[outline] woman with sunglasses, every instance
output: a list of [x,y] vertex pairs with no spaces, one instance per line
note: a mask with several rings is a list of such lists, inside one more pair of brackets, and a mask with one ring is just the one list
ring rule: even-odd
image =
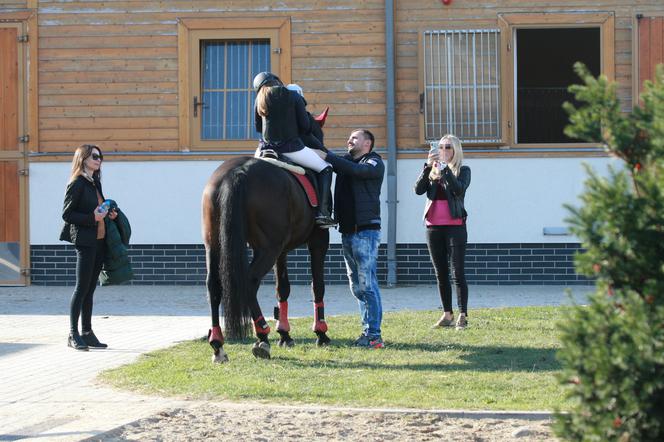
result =
[[466,221],[467,215],[464,205],[464,197],[471,180],[470,167],[462,165],[463,153],[460,141],[456,136],[448,134],[442,137],[437,146],[432,147],[423,170],[415,185],[415,194],[420,195],[426,193],[427,197],[424,213],[424,219],[426,227],[426,238],[431,260],[434,267],[438,288],[444,311],[443,316],[434,324],[434,328],[455,326],[453,314],[449,263],[451,263],[452,283],[455,285],[459,311],[459,316],[456,322],[456,329],[462,329],[468,326],[467,316],[468,288],[465,276],[464,264],[467,239]]
[[[71,173],[65,194],[62,216],[65,222],[59,239],[70,242],[75,245],[77,259],[76,268],[76,284],[70,303],[70,332],[68,338],[68,346],[78,350],[86,351],[90,348],[107,348],[106,344],[99,342],[92,329],[91,322],[93,303],[93,296],[104,259],[105,251],[105,227],[104,218],[116,219],[117,213],[103,205],[104,198],[101,183],[101,165],[103,157],[100,147],[86,143],[76,149],[72,162]],[[78,330],[79,315],[81,319],[81,334]]]

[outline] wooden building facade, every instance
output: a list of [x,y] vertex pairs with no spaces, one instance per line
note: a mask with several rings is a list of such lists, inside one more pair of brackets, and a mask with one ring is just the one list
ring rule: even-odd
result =
[[[463,141],[467,159],[485,167],[480,161],[548,169],[547,161],[604,158],[600,147],[568,139],[561,133],[565,122],[559,103],[570,98],[565,87],[576,80],[570,66],[577,59],[618,83],[619,96],[626,111],[636,103],[641,82],[653,76],[655,64],[664,61],[664,3],[660,0],[464,1],[417,0],[386,2],[382,0],[325,0],[141,1],[133,0],[75,1],[0,0],[0,261],[0,283],[27,283],[49,273],[37,251],[62,247],[55,238],[42,236],[41,214],[33,208],[48,207],[50,219],[59,220],[58,203],[45,198],[53,183],[64,182],[72,151],[82,143],[96,143],[103,147],[107,162],[121,164],[129,182],[149,168],[191,162],[218,163],[229,157],[254,151],[257,137],[252,128],[252,74],[266,69],[302,87],[311,113],[331,107],[325,133],[327,147],[344,148],[348,134],[358,125],[374,132],[379,153],[395,148],[398,167],[395,178],[401,188],[409,187],[430,143],[446,133],[456,133]],[[523,238],[486,232],[476,244],[531,244],[531,253],[546,243],[562,244],[563,249],[574,249],[574,238]],[[406,192],[385,203],[397,205],[400,232],[420,219],[401,209]],[[412,275],[400,280],[429,281],[433,274],[421,264]],[[143,245],[181,243],[164,236],[147,235]],[[408,250],[414,235],[402,233],[395,242]],[[530,278],[503,281],[540,283],[568,280]],[[545,212],[547,201],[533,204],[529,210]],[[56,170],[65,175],[51,181],[44,174]],[[568,194],[553,197],[558,206],[570,199]],[[49,282],[70,281],[68,267],[62,277]],[[491,229],[492,223],[476,224],[475,229]],[[198,188],[191,188],[191,198],[199,198]],[[388,82],[388,71],[395,77],[394,88]],[[396,99],[391,120],[390,95]],[[583,177],[578,173],[569,179],[581,183]],[[477,282],[502,282],[488,277]],[[531,200],[533,196],[525,194],[515,198]],[[496,179],[484,173],[487,184]],[[386,28],[390,14],[394,28]],[[393,128],[395,140],[387,140]]]

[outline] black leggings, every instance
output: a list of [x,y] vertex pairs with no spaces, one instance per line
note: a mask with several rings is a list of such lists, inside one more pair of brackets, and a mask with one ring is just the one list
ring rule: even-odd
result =
[[450,262],[452,282],[455,286],[459,311],[467,315],[468,287],[465,275],[464,263],[467,240],[467,232],[465,224],[458,226],[439,226],[427,228],[426,235],[428,248],[435,272],[439,293],[445,312],[452,312],[452,302],[450,276]]
[[93,297],[99,275],[103,264],[106,248],[104,240],[97,240],[96,246],[90,247],[76,246],[77,261],[76,266],[76,285],[70,303],[70,331],[75,333],[78,329],[78,324],[79,316],[81,316],[81,332],[88,332],[92,330],[91,325],[91,320],[93,304]]

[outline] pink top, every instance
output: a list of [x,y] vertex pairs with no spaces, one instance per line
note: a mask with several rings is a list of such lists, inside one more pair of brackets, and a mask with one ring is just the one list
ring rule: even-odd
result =
[[425,216],[425,225],[428,226],[453,225],[463,225],[463,218],[452,218],[447,200],[433,200],[431,205]]

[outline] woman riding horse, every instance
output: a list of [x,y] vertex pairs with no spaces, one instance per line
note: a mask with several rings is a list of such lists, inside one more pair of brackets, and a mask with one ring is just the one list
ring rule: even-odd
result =
[[[219,310],[222,300],[226,333],[233,338],[244,338],[252,320],[257,340],[252,350],[255,357],[270,358],[269,336],[270,328],[262,314],[257,298],[258,287],[264,275],[274,266],[278,305],[275,309],[276,327],[280,336],[279,345],[293,346],[288,319],[288,299],[290,292],[287,268],[287,252],[306,243],[311,257],[312,287],[314,298],[314,320],[312,328],[317,336],[317,345],[329,344],[324,316],[324,262],[329,243],[329,233],[325,226],[318,225],[315,219],[316,212],[300,185],[290,172],[259,159],[239,157],[224,162],[210,177],[204,191],[202,201],[202,230],[206,253],[207,278],[206,282],[211,311],[212,325],[207,338],[214,351],[213,362],[225,362],[229,359],[223,349],[224,337],[220,327]],[[247,243],[253,251],[253,260],[248,264],[246,249]],[[324,203],[320,197],[319,207]]]
[[311,119],[305,108],[305,103],[303,98],[300,94],[285,87],[279,78],[270,72],[261,72],[254,78],[253,85],[257,93],[255,105],[255,128],[262,135],[259,145],[260,149],[271,149],[302,166],[313,170],[318,173],[318,186],[320,197],[316,222],[320,227],[331,227],[336,225],[331,216],[330,190],[332,179],[332,167],[302,142],[301,136],[311,133]]

